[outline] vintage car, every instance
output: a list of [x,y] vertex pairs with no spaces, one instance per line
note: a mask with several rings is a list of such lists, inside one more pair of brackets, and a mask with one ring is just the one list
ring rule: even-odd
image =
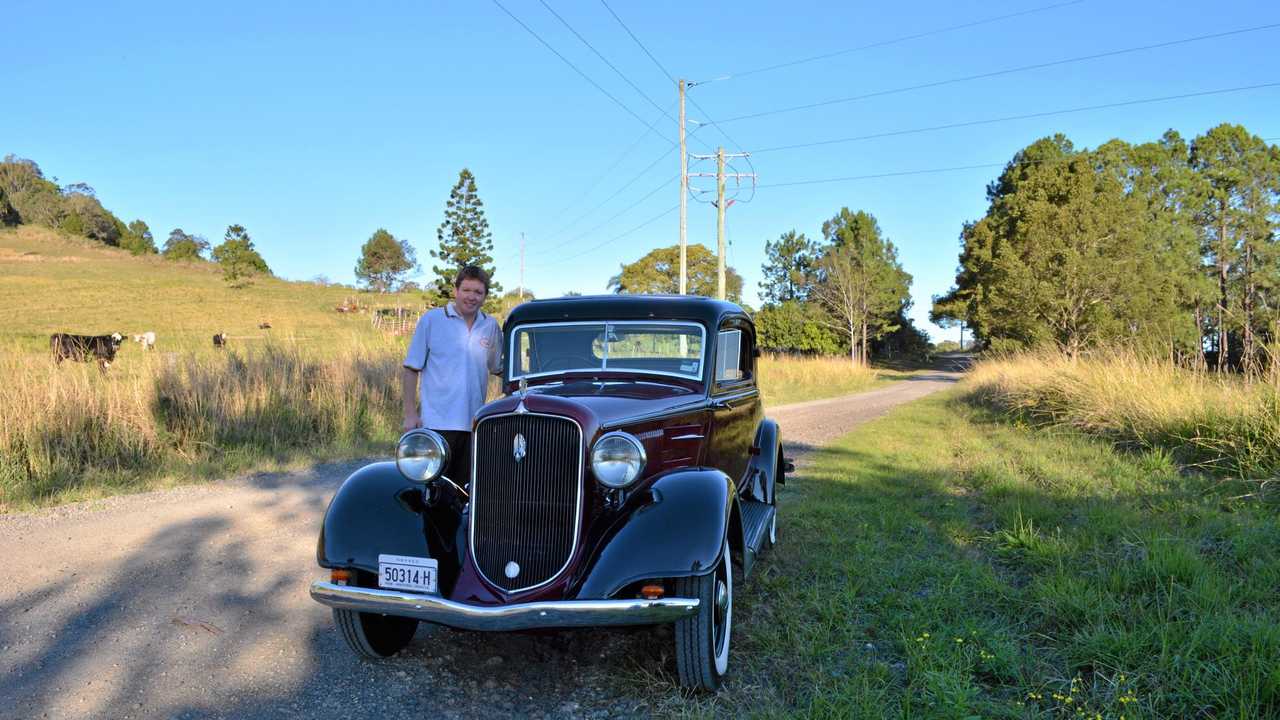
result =
[[420,620],[474,631],[673,623],[680,684],[710,691],[718,687],[727,669],[735,581],[747,577],[763,548],[776,540],[775,490],[789,470],[776,423],[764,417],[756,379],[755,331],[749,316],[735,304],[695,296],[617,296],[533,300],[514,309],[504,324],[504,397],[487,404],[474,416],[469,477],[443,477],[448,448],[438,433],[413,429],[399,440],[396,462],[376,462],[355,472],[338,489],[327,510],[317,548],[318,562],[332,578],[312,584],[311,597],[333,608],[335,623],[352,650],[368,658],[388,657],[408,645]]

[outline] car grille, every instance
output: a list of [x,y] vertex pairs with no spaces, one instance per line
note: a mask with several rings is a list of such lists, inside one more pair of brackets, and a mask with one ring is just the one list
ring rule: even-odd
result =
[[[527,589],[549,582],[565,568],[576,546],[582,483],[582,435],[578,424],[567,418],[525,413],[484,418],[477,424],[471,511],[471,549],[479,571],[490,582],[509,592]],[[523,436],[524,458],[517,460],[517,435]]]

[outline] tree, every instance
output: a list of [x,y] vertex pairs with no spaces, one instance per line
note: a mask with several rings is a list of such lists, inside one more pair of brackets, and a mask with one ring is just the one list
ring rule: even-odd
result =
[[440,261],[440,265],[433,265],[432,269],[436,276],[435,291],[439,298],[451,298],[454,291],[454,279],[461,268],[468,265],[475,265],[484,269],[491,278],[489,289],[492,295],[502,291],[501,285],[492,280],[494,273],[492,253],[493,248],[492,237],[483,207],[483,203],[478,196],[474,175],[464,167],[460,172],[458,181],[452,189],[446,205],[444,220],[437,230],[438,249],[430,251],[431,256]]
[[[633,263],[622,265],[620,273],[608,280],[608,289],[620,294],[674,294],[679,292],[679,245],[655,249]],[[688,288],[688,294],[710,297],[716,296],[718,287],[718,264],[715,256],[704,244],[687,245],[686,255]],[[742,277],[732,268],[726,267],[726,298],[733,302],[740,302],[743,283]]]
[[1275,231],[1280,208],[1280,152],[1240,126],[1223,124],[1213,128],[1193,141],[1191,148],[1191,165],[1204,180],[1205,191],[1198,215],[1202,229],[1203,249],[1216,290],[1213,324],[1218,369],[1225,369],[1232,360],[1232,334],[1239,336],[1238,355],[1245,368],[1253,370],[1259,349],[1259,309],[1264,306],[1275,307],[1274,297],[1277,255]]
[[847,352],[848,348],[847,342],[833,329],[824,309],[818,303],[790,300],[779,303],[767,305],[754,315],[760,349],[777,352],[834,355]]
[[806,299],[815,261],[813,244],[803,235],[791,230],[781,235],[777,241],[766,241],[766,261],[762,266],[763,281],[759,283],[763,300],[766,305]]
[[864,212],[852,213],[845,207],[822,227],[827,244],[817,265],[817,280],[810,295],[828,312],[831,327],[839,329],[849,340],[851,362],[856,365],[867,363],[870,340],[897,329],[893,321],[909,304],[910,275],[901,268],[894,245],[883,237],[873,216]]
[[399,283],[403,281],[406,275],[417,268],[416,253],[407,240],[399,240],[386,230],[379,227],[361,248],[361,255],[354,270],[356,277],[371,289],[378,292],[389,292]]
[[0,227],[12,226],[20,223],[20,217],[17,211],[9,201],[4,188],[0,186]]
[[21,224],[37,224],[53,228],[59,227],[64,214],[62,194],[57,184],[45,178],[39,166],[33,161],[9,154],[0,163],[0,189],[6,194],[8,202],[16,213]]
[[222,268],[224,280],[231,288],[242,288],[251,284],[253,277],[262,274],[271,274],[268,265],[256,249],[245,228],[237,223],[228,227],[224,237],[224,242],[213,249],[211,257]]
[[157,254],[153,236],[147,223],[137,218],[128,225],[120,240],[120,247],[130,251],[133,255],[150,254]]
[[209,243],[200,235],[189,235],[179,228],[175,228],[170,234],[162,251],[162,256],[168,260],[181,261],[191,261],[204,260],[204,253],[209,250]]

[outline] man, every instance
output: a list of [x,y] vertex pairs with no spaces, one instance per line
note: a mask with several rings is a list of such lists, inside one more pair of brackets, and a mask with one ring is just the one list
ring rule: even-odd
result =
[[479,266],[469,265],[460,270],[455,280],[455,298],[446,307],[431,309],[418,322],[403,364],[402,389],[404,416],[403,431],[424,426],[439,433],[449,445],[450,459],[443,475],[464,486],[469,480],[472,417],[486,400],[488,373],[501,373],[501,331],[496,320],[480,310],[488,292],[490,279]]

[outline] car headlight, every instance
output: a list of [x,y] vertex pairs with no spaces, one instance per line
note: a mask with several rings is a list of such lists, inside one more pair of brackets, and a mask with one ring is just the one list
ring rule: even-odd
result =
[[407,479],[418,482],[427,482],[438,477],[447,464],[449,451],[447,443],[438,433],[427,429],[415,429],[403,434],[397,445],[396,454],[396,466]]
[[646,463],[646,455],[642,444],[636,437],[624,432],[612,432],[604,435],[594,445],[591,456],[592,469],[599,482],[607,487],[616,489],[628,486],[638,478]]

